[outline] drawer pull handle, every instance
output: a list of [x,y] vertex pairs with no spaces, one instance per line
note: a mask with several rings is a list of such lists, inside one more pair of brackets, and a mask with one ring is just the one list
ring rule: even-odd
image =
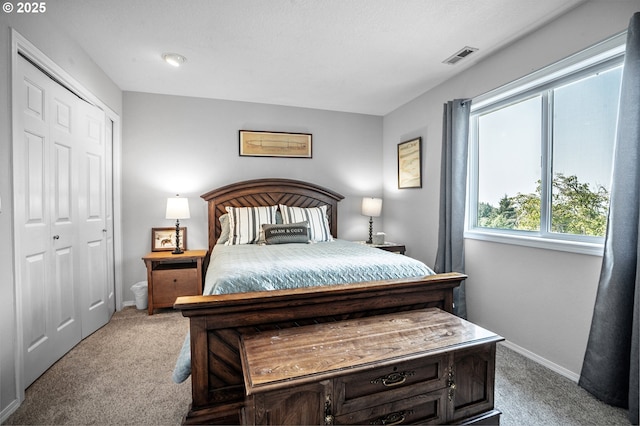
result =
[[413,371],[405,371],[403,372],[393,372],[381,377],[371,380],[372,384],[382,383],[383,386],[388,387],[396,386],[401,384],[405,382],[408,377],[413,375],[416,373]]
[[448,393],[448,399],[450,402],[454,400],[455,394],[456,385],[455,380],[455,373],[452,366],[450,366],[449,369],[447,383],[447,387],[449,388]]
[[407,411],[400,411],[391,413],[370,422],[371,425],[387,425],[391,426],[394,425],[398,425],[404,422],[406,418],[407,414],[411,414],[413,413],[412,409]]
[[332,412],[330,395],[327,395],[326,397],[324,415],[324,424],[328,426],[329,425],[333,425],[335,419],[331,412]]

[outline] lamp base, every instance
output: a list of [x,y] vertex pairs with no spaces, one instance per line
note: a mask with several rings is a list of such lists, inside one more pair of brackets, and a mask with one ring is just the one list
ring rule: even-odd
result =
[[172,254],[177,255],[175,254],[180,254],[184,253],[184,251],[180,246],[180,230],[179,221],[177,218],[176,223],[175,248],[172,252]]
[[372,244],[373,243],[372,238],[373,225],[373,221],[372,217],[370,217],[369,224],[369,238],[366,243],[368,244]]

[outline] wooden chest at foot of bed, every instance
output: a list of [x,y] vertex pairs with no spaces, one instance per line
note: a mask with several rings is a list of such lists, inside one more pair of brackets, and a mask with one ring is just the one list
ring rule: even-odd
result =
[[428,424],[490,422],[498,424],[500,412],[494,409],[495,346],[501,337],[439,309],[427,309],[407,312],[244,335],[240,345],[247,396],[243,419],[246,424],[386,424],[415,423]]

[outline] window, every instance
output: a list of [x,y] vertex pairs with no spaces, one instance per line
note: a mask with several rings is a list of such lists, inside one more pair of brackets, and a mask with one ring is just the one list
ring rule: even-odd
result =
[[468,223],[466,237],[488,239],[574,251],[600,252],[606,230],[611,173],[624,50],[620,37],[609,41],[473,101],[471,114]]

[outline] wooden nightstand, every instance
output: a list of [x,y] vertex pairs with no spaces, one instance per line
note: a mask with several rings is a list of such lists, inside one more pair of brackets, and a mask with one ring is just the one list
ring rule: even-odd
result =
[[406,251],[406,249],[405,245],[391,242],[386,242],[388,243],[378,244],[371,244],[372,247],[374,247],[387,251],[398,253],[404,255]]
[[142,258],[147,267],[148,293],[148,314],[153,315],[154,308],[172,307],[177,297],[182,296],[201,295],[203,290],[203,261],[207,254],[207,250],[190,250],[180,254],[175,255],[168,251],[160,252],[151,252]]
[[372,247],[378,248],[383,250],[397,253],[405,255],[406,249],[405,245],[391,242],[387,242],[382,244],[369,244],[364,241],[357,241],[358,243],[365,244]]

